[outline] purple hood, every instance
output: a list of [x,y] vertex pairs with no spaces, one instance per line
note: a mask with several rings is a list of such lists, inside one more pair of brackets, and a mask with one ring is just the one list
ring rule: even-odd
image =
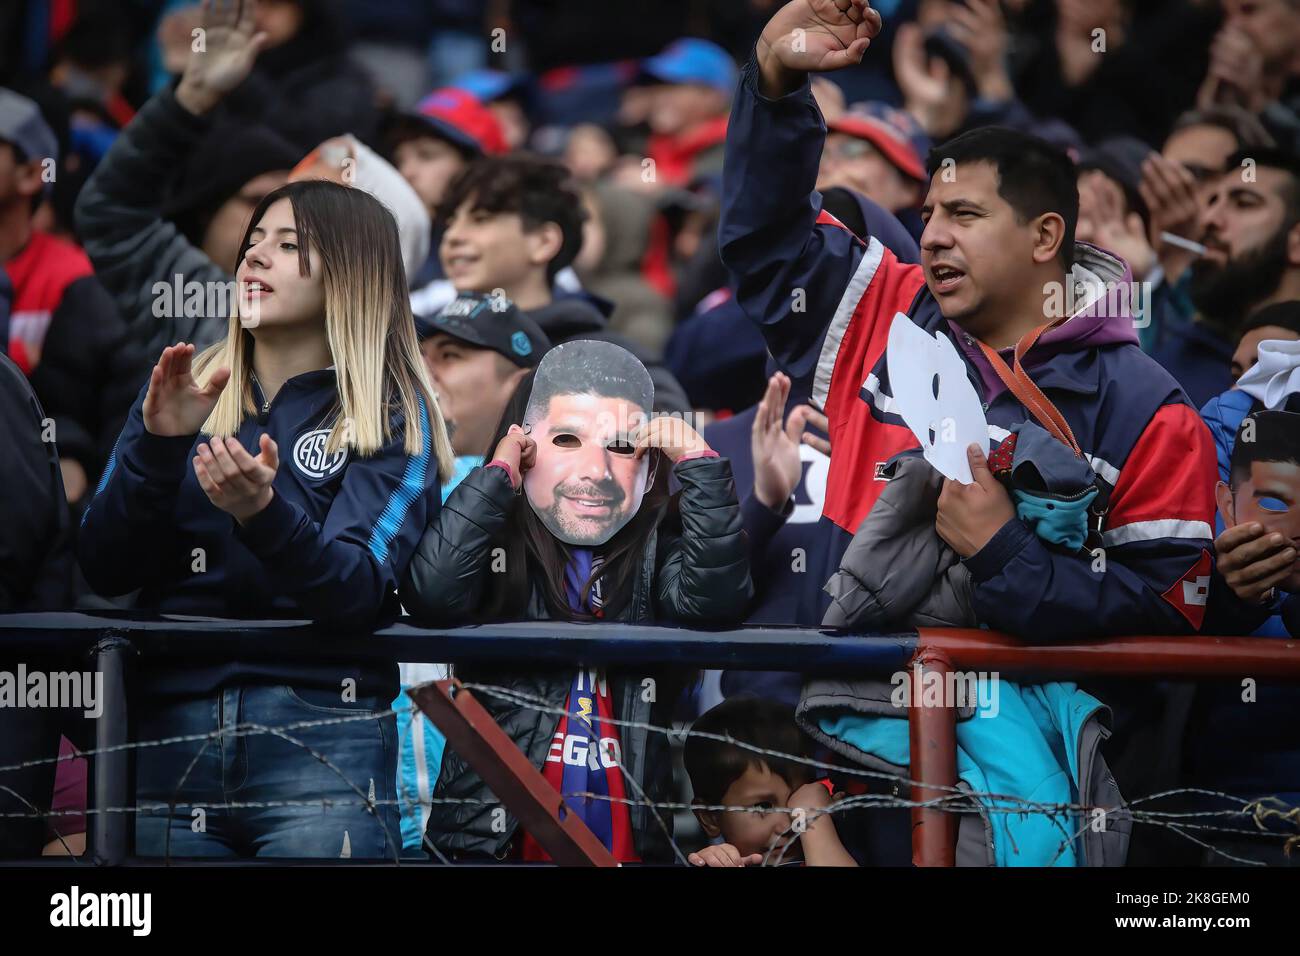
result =
[[[1121,258],[1092,245],[1076,243],[1074,263],[1070,275],[1075,284],[1073,307],[1078,309],[1071,314],[1071,304],[1067,299],[1060,303],[1069,317],[1042,335],[1024,358],[1024,366],[1030,372],[1062,353],[1077,352],[1108,345],[1139,343],[1134,321],[1133,295],[1138,294],[1130,267]],[[973,338],[950,320],[948,325],[958,346],[979,372],[990,402],[1006,388]],[[1014,349],[1008,348],[999,352],[1010,366]]]

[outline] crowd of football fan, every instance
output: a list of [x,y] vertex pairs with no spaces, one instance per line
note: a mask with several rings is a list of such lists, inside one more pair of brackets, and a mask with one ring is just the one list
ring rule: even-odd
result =
[[[1300,0],[494,0],[25,0],[0,15],[0,611],[112,609],[250,619],[308,618],[356,637],[398,617],[432,626],[535,620],[851,628],[988,627],[1036,643],[1136,634],[1300,636],[1300,234]],[[550,859],[402,691],[448,673],[482,686],[481,703],[620,862],[673,862],[672,816],[653,807],[686,794],[698,809],[676,822],[693,866],[902,864],[910,859],[907,809],[835,809],[849,796],[899,796],[897,785],[813,768],[818,759],[908,776],[907,704],[886,679],[807,679],[795,658],[782,673],[456,662],[379,666],[325,650],[318,662],[141,660],[133,681],[132,739],[190,738],[137,752],[135,852],[143,856],[393,857],[450,861]],[[992,796],[1118,810],[1129,797],[1193,787],[1161,808],[1210,813],[1264,797],[1300,802],[1300,694],[1257,673],[1212,683],[1012,682],[988,675],[958,721],[959,773],[973,827],[961,825],[957,860],[974,865],[1212,864],[1226,858],[1160,828],[1004,811]],[[17,661],[0,652],[0,857],[85,852],[88,722],[55,707],[18,706]],[[1236,860],[1286,864],[1285,832],[1241,821],[1213,846]],[[962,369],[915,389],[889,355],[920,334]],[[988,440],[943,457],[954,393],[978,400]],[[694,719],[684,751],[655,729]],[[299,723],[296,741],[237,729]]]

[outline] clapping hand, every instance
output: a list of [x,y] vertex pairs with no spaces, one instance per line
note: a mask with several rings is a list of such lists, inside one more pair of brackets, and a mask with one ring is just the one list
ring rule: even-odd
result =
[[830,441],[805,432],[806,425],[810,424],[828,434],[828,424],[825,416],[806,403],[795,407],[786,418],[785,409],[791,387],[790,378],[778,371],[770,378],[764,395],[758,406],[751,431],[751,452],[754,468],[754,495],[762,504],[774,511],[781,510],[799,484],[802,474],[799,446],[804,443],[830,455]]

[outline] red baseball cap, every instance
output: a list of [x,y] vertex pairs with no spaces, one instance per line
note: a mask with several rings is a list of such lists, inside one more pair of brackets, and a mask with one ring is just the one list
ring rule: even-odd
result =
[[500,155],[508,152],[508,146],[500,124],[493,113],[468,92],[452,87],[444,87],[431,92],[418,104],[415,117],[430,127],[435,134],[475,155]]
[[918,144],[925,138],[917,123],[901,111],[871,103],[872,109],[856,108],[827,123],[828,129],[870,142],[892,164],[904,174],[923,183],[929,181]]

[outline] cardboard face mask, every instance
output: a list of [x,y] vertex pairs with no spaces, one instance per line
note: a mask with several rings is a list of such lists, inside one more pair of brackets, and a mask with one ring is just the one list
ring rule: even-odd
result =
[[913,323],[905,314],[897,313],[890,328],[886,349],[887,372],[895,406],[920,443],[925,459],[946,477],[968,485],[973,482],[966,450],[974,442],[988,455],[988,428],[979,397],[968,378],[965,363],[945,335],[932,336]]
[[634,457],[636,431],[648,420],[653,404],[653,384],[644,366],[631,353],[609,342],[572,341],[551,349],[539,364],[522,425],[526,434],[537,444],[536,463],[524,476],[523,487],[528,503],[553,536],[569,544],[591,547],[605,544],[637,514],[647,485],[652,454]]

